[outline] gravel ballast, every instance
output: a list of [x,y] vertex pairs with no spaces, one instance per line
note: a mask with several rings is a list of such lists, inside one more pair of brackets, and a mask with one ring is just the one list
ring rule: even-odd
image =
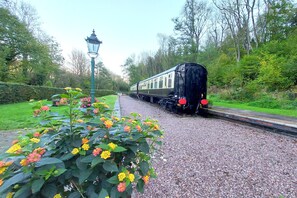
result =
[[170,113],[154,105],[125,96],[120,96],[119,100],[122,116],[128,115],[132,112],[136,112],[141,114],[143,118],[150,117],[158,120],[161,127],[165,132],[161,156],[155,159],[154,164],[158,177],[157,179],[152,179],[146,187],[144,195],[136,192],[132,198],[181,197],[235,197],[233,198],[244,197],[252,198],[259,197],[284,197],[293,198],[297,197],[297,139],[276,134],[260,129],[238,124],[223,120],[211,118],[195,117],[188,116],[182,117]]

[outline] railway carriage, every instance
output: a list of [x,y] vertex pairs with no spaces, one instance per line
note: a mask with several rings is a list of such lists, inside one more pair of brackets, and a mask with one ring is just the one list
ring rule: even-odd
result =
[[200,113],[200,114],[204,113],[207,108],[208,103],[206,99],[207,93],[207,71],[204,66],[194,63],[183,63],[163,72],[141,81],[135,84],[130,87],[130,94],[144,100],[154,103],[158,102],[161,106],[174,112]]

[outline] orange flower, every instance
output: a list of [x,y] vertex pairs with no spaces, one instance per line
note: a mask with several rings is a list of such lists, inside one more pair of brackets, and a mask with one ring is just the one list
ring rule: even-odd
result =
[[1,178],[0,181],[0,187],[3,183],[3,180]]
[[107,119],[104,117],[102,117],[99,119],[103,122]]
[[43,148],[39,148],[41,147],[37,148],[32,152],[36,152],[41,155],[42,155],[47,151]]
[[126,189],[126,183],[124,182],[122,182],[118,184],[117,188],[119,192],[124,192]]
[[145,184],[148,184],[149,180],[149,176],[147,175],[145,176],[142,177],[142,178]]
[[93,112],[94,114],[98,114],[99,110],[98,108],[94,109]]
[[29,163],[30,162],[26,159],[22,159],[20,162],[21,166],[27,166]]
[[83,138],[82,140],[82,144],[86,144],[90,141],[86,138]]
[[140,133],[142,130],[140,126],[138,125],[137,124],[136,128]]
[[131,129],[130,126],[125,126],[124,129],[124,131],[129,133]]
[[144,122],[145,125],[150,126],[151,126],[152,123],[150,122]]
[[108,120],[107,119],[104,123],[106,127],[107,129],[108,127],[108,129],[112,127],[113,123],[112,121]]

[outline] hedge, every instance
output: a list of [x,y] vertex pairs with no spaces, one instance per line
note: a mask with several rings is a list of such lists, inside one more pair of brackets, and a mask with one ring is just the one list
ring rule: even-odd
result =
[[[21,102],[28,101],[31,99],[38,100],[42,100],[44,99],[51,100],[51,95],[63,93],[65,92],[63,88],[57,88],[42,86],[34,86],[22,84],[12,83],[0,82],[0,104],[16,103]],[[112,95],[116,94],[116,92],[112,90],[107,90],[104,89],[100,90],[96,90],[95,95],[96,93],[96,97],[100,97],[108,95]],[[91,90],[83,90],[85,94],[89,95],[89,91]]]

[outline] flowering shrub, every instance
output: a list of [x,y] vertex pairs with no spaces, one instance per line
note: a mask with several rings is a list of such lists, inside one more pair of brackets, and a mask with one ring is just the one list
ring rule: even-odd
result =
[[114,198],[119,197],[129,197],[132,193],[133,189],[143,192],[145,184],[152,178],[156,176],[151,163],[152,154],[161,144],[160,138],[163,134],[158,125],[157,121],[148,119],[142,120],[139,114],[133,112],[130,117],[119,118],[111,115],[112,111],[109,110],[104,103],[94,103],[90,109],[96,110],[96,113],[90,111],[86,114],[86,109],[80,107],[79,98],[84,97],[80,89],[65,88],[67,94],[60,94],[59,97],[68,99],[69,110],[65,116],[47,112],[46,120],[43,121],[41,128],[24,136],[19,136],[5,153],[0,155],[0,197],[48,197],[52,198],[71,197],[73,198],[78,197],[90,198],[95,197],[103,198],[110,197]]
[[[92,103],[91,105],[91,97],[85,97],[80,99],[82,104],[81,103],[81,107],[85,108],[90,107],[91,107]],[[95,97],[95,102],[100,102],[96,99]]]

